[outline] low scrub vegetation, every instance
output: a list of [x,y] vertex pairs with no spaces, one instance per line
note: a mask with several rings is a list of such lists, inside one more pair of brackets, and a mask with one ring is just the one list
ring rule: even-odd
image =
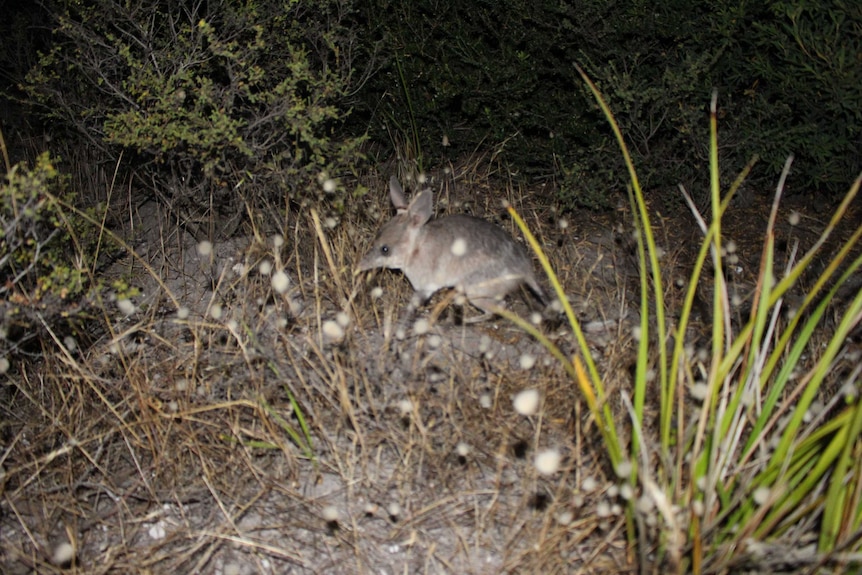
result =
[[[613,573],[853,572],[862,565],[862,416],[860,358],[862,227],[858,226],[862,124],[862,10],[852,2],[568,3],[514,0],[449,4],[379,0],[141,2],[49,0],[9,11],[0,28],[0,146],[4,170],[0,195],[0,570],[12,573],[332,572]],[[391,217],[385,182],[396,175],[410,193],[431,186],[437,212],[483,216],[529,244],[545,273],[538,283],[557,300],[540,312],[517,300],[487,323],[469,324],[456,288],[415,309],[404,278],[390,272],[358,273],[355,268],[377,228]]]

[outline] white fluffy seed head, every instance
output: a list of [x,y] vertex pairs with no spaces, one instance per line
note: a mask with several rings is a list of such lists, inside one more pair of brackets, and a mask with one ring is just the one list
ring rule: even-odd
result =
[[539,473],[547,476],[552,475],[558,471],[559,469],[562,457],[558,449],[550,448],[537,454],[535,461],[535,466]]
[[272,286],[276,293],[283,294],[288,290],[289,284],[289,277],[283,270],[279,270],[279,271],[272,275],[271,282]]
[[189,308],[185,306],[180,306],[177,310],[176,315],[177,313],[177,318],[181,320],[185,320],[188,319],[190,312]]
[[537,326],[541,325],[542,321],[543,321],[542,314],[539,312],[533,312],[530,316],[530,321],[533,325]]
[[615,471],[618,477],[622,479],[629,478],[633,470],[633,466],[630,460],[624,460],[617,464]]
[[632,338],[636,341],[640,341],[642,335],[642,331],[640,326],[638,325],[633,327],[631,332],[632,334]]
[[267,259],[263,259],[258,266],[258,270],[261,275],[267,276],[271,274],[273,266],[272,262]]
[[558,226],[560,230],[565,230],[568,228],[569,224],[568,220],[565,218],[561,218],[558,222]]
[[[485,409],[490,409],[493,403],[491,395],[487,393],[480,394],[479,400],[480,406]],[[7,362],[8,365],[8,359]]]
[[161,521],[149,526],[148,533],[151,539],[157,540],[161,540],[165,538],[167,534],[164,523]]
[[204,257],[208,257],[212,255],[213,247],[212,242],[205,240],[197,244],[197,252],[199,256]]
[[344,330],[336,321],[328,320],[324,322],[322,327],[323,333],[327,341],[335,343],[342,341],[344,334]]
[[760,506],[764,505],[769,501],[771,493],[770,489],[767,487],[760,487],[754,491],[753,495],[753,499],[756,504]]
[[366,515],[370,516],[374,516],[379,512],[379,506],[375,503],[371,502],[367,502],[363,507],[363,511]]
[[136,307],[133,302],[128,299],[121,299],[116,302],[118,308],[124,315],[129,316],[136,312]]
[[628,501],[631,500],[634,494],[634,491],[631,485],[625,482],[620,488],[620,497],[624,500]]
[[374,299],[378,299],[382,297],[383,293],[383,288],[378,286],[376,286],[371,290],[370,294],[373,300]]
[[398,411],[403,415],[410,415],[413,410],[413,402],[409,399],[403,399],[398,401],[397,406]]
[[343,328],[347,328],[351,322],[350,316],[347,312],[341,311],[336,314],[336,321],[339,326]]
[[335,217],[329,216],[330,217],[326,217],[323,223],[324,227],[328,229],[333,229],[338,226],[338,221]]
[[800,222],[801,217],[799,212],[794,210],[789,214],[788,218],[788,222],[789,222],[791,226],[795,226],[799,224]]
[[699,382],[692,385],[690,388],[689,392],[691,396],[695,401],[699,401],[701,402],[705,400],[709,392],[709,388],[707,384],[703,382]]
[[847,402],[850,402],[854,401],[858,394],[858,390],[853,382],[847,382],[843,384],[839,390],[839,393],[844,397]]
[[336,522],[339,520],[340,515],[338,509],[332,505],[328,505],[322,509],[322,516],[325,521],[329,523]]
[[58,566],[62,566],[70,564],[73,560],[75,556],[75,550],[72,544],[68,542],[63,542],[55,547],[52,557],[54,564]]
[[702,517],[704,513],[704,503],[700,500],[696,500],[692,502],[692,511],[695,516]]
[[574,513],[570,510],[565,510],[556,515],[556,519],[557,523],[563,526],[567,526],[573,522],[574,518]]
[[451,253],[457,257],[463,257],[467,252],[467,243],[465,239],[459,237],[454,240],[451,246]]
[[426,318],[420,318],[416,320],[413,326],[413,331],[416,336],[420,336],[424,335],[428,333],[430,329],[430,324]]
[[596,508],[596,515],[600,518],[608,518],[611,514],[611,504],[607,501],[604,500],[599,502]]
[[644,514],[650,513],[654,508],[654,503],[652,497],[645,494],[638,498],[636,504],[636,508],[639,513]]
[[581,485],[581,489],[585,492],[592,492],[596,489],[598,485],[596,480],[591,476],[586,476],[582,481]]
[[77,348],[77,342],[74,337],[70,336],[66,336],[63,340],[65,346],[70,352],[74,352]]
[[216,320],[220,320],[223,316],[223,307],[219,304],[214,304],[210,309],[210,316]]
[[540,395],[537,389],[528,389],[520,392],[515,396],[513,403],[515,410],[520,414],[526,416],[531,416],[535,414],[538,408],[540,400]]
[[459,442],[456,446],[456,451],[457,455],[461,457],[465,457],[470,454],[471,450],[470,445],[464,442]]
[[392,502],[387,505],[387,511],[390,516],[394,518],[400,516],[402,512],[402,508],[398,502]]
[[322,185],[324,192],[329,193],[333,193],[337,190],[337,185],[335,179],[327,178]]
[[522,370],[529,370],[533,368],[536,362],[535,356],[528,354],[522,354],[519,359],[519,364]]
[[275,234],[272,238],[273,245],[275,249],[281,248],[284,244],[284,240],[283,236],[279,234]]
[[435,349],[439,348],[442,344],[442,337],[436,334],[432,334],[427,340],[427,342],[430,348]]

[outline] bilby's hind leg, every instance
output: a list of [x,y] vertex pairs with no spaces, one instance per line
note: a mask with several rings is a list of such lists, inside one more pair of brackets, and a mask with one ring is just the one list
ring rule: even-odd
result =
[[506,302],[502,298],[490,297],[474,297],[468,299],[471,304],[483,312],[481,315],[463,320],[465,324],[470,324],[482,322],[493,318],[496,314],[496,310],[506,308]]

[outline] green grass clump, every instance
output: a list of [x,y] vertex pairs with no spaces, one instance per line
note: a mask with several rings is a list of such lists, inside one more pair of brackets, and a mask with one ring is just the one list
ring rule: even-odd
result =
[[[775,228],[779,204],[792,158],[786,164],[777,189],[763,245],[758,278],[749,315],[735,324],[723,269],[722,218],[748,170],[724,194],[720,188],[717,135],[717,96],[713,97],[710,113],[710,173],[711,221],[703,219],[683,190],[704,235],[681,308],[672,314],[665,297],[659,255],[642,189],[619,127],[594,83],[584,76],[615,133],[629,171],[630,195],[635,220],[640,278],[640,312],[636,365],[631,391],[622,395],[629,424],[614,419],[607,393],[576,318],[546,257],[513,208],[509,210],[537,253],[563,305],[581,354],[570,359],[528,324],[506,313],[545,345],[580,387],[601,433],[608,459],[622,480],[641,489],[643,497],[630,499],[627,515],[628,537],[643,569],[652,563],[676,573],[714,573],[747,564],[767,566],[766,548],[801,550],[787,561],[810,565],[857,565],[862,542],[862,468],[857,464],[862,448],[862,404],[859,400],[858,369],[842,382],[834,368],[841,358],[848,337],[862,318],[862,291],[840,299],[862,263],[859,247],[862,229],[859,225],[834,254],[824,254],[824,247],[859,191],[862,176],[855,181],[814,246],[779,274],[775,260]],[[711,347],[701,363],[686,344],[696,293],[706,283],[712,283]],[[815,277],[800,304],[788,313],[785,297],[804,275]],[[837,308],[837,320],[829,324],[827,310]],[[827,262],[820,273],[810,264],[818,260]],[[705,271],[710,257],[712,273]]]

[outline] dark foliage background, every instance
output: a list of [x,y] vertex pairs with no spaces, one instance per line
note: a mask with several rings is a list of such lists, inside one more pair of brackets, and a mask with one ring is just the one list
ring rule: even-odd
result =
[[[333,0],[235,2],[228,0],[180,2],[157,0],[125,3],[112,0],[49,0],[10,19],[3,52],[8,72],[6,95],[27,117],[18,130],[47,131],[62,158],[74,157],[76,148],[90,149],[97,162],[115,162],[123,155],[122,168],[133,178],[131,188],[143,198],[154,197],[173,210],[178,221],[200,238],[232,236],[244,219],[259,217],[272,229],[285,226],[279,215],[287,212],[289,205],[316,202],[323,196],[321,182],[350,171],[360,157],[361,136],[354,138],[341,129],[356,68],[350,55],[356,34],[342,24],[345,7]],[[336,209],[343,209],[344,191],[337,184],[330,199]]]
[[[342,210],[351,194],[340,182],[359,164],[364,137],[370,138],[376,161],[388,158],[396,146],[422,168],[491,148],[514,172],[527,178],[554,179],[561,203],[569,208],[610,206],[628,178],[607,124],[585,89],[574,65],[581,65],[604,92],[626,136],[642,179],[651,193],[677,196],[676,183],[702,191],[706,156],[706,108],[713,88],[719,92],[724,177],[732,177],[755,153],[762,158],[751,179],[770,188],[788,153],[796,154],[791,190],[830,196],[843,191],[862,166],[862,5],[850,0],[610,2],[603,0],[396,1],[392,0],[192,1],[49,0],[28,6],[6,2],[1,26],[5,133],[51,134],[53,151],[69,159],[86,147],[91,163],[110,164],[124,153],[123,167],[135,176],[135,189],[173,205],[186,223],[209,221],[202,232],[231,234],[237,227],[217,224],[238,213],[284,210],[292,202],[326,202]],[[336,191],[323,195],[320,184],[333,177]]]
[[374,139],[386,139],[386,131],[408,134],[428,162],[441,155],[444,134],[452,146],[448,154],[468,153],[480,145],[502,145],[510,165],[528,175],[559,178],[561,201],[570,205],[607,205],[609,192],[623,188],[627,177],[604,120],[585,91],[574,65],[579,63],[601,87],[626,136],[642,178],[652,190],[674,192],[677,182],[695,186],[706,172],[706,107],[713,89],[720,91],[722,156],[727,175],[735,173],[756,153],[763,159],[753,177],[772,183],[789,153],[796,155],[792,187],[827,194],[841,193],[859,170],[862,127],[862,6],[857,2],[796,0],[787,2],[670,0],[666,2],[582,0],[566,2],[514,0],[440,3],[369,0],[358,3],[360,21],[372,23],[365,45],[379,47],[382,67],[360,94]]

